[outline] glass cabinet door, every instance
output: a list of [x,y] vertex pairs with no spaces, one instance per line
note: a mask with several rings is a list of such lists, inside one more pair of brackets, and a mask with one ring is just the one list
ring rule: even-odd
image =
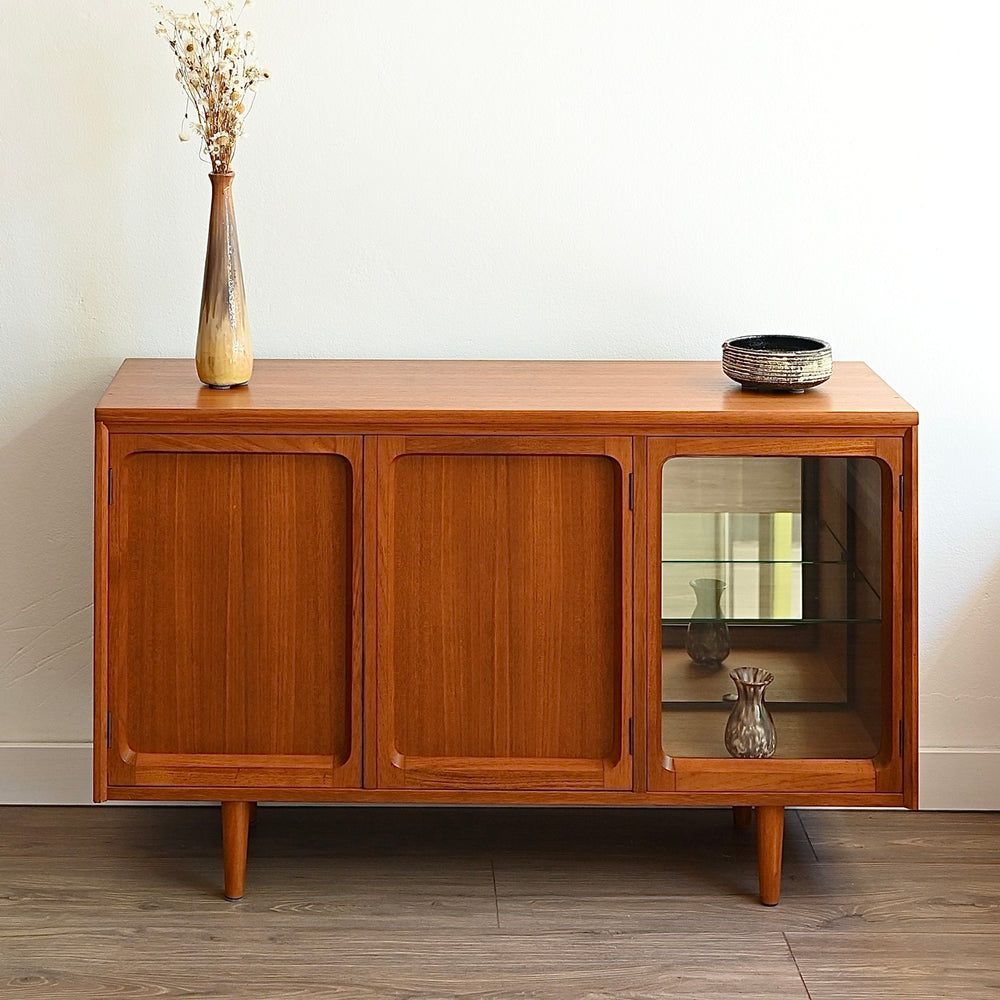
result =
[[660,488],[659,523],[651,534],[659,536],[659,590],[660,758],[668,768],[677,758],[732,759],[725,741],[726,726],[738,694],[729,671],[741,666],[758,667],[774,676],[765,693],[776,736],[773,759],[866,761],[874,782],[874,761],[888,754],[893,711],[892,626],[892,510],[894,478],[886,461],[874,455],[798,455],[676,454],[650,466]]

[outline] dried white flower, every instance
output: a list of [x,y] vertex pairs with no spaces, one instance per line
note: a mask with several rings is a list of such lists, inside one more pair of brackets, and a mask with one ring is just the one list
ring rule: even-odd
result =
[[[245,95],[255,92],[257,83],[270,78],[270,73],[259,66],[254,57],[255,38],[252,32],[238,29],[234,0],[202,0],[203,11],[182,15],[160,4],[153,5],[160,18],[155,29],[157,35],[165,38],[177,58],[178,68],[175,74],[195,112],[191,127],[202,139],[214,172],[229,172],[237,140],[242,133],[244,120],[252,104]],[[179,135],[182,142],[191,137],[186,122]],[[241,15],[251,0],[244,0],[240,8]]]

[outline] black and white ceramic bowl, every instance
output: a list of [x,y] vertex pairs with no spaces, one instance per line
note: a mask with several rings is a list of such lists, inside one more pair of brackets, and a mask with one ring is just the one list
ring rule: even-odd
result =
[[729,339],[722,346],[722,364],[724,373],[746,389],[776,392],[798,392],[822,384],[832,375],[832,352],[829,344],[815,338],[785,335],[751,335]]

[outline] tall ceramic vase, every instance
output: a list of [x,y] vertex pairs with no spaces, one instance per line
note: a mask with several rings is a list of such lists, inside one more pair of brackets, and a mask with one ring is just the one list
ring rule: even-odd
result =
[[199,379],[210,387],[222,389],[246,384],[250,379],[253,365],[252,342],[247,312],[232,192],[233,173],[211,173],[212,193],[208,237],[196,353],[196,366]]
[[685,647],[690,659],[700,666],[718,668],[730,652],[729,630],[721,609],[722,594],[727,585],[722,581],[712,578],[700,578],[689,581],[696,596],[696,606],[686,632]]
[[742,758],[768,758],[774,754],[776,747],[776,734],[772,715],[764,700],[765,689],[775,679],[769,671],[756,667],[742,666],[731,671],[730,676],[737,687],[737,700],[728,719],[725,731],[725,745],[731,756]]

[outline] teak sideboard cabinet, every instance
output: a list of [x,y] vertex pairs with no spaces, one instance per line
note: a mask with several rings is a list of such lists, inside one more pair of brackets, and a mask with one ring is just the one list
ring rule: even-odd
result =
[[[778,902],[784,806],[916,806],[916,413],[862,363],[838,363],[828,384],[798,395],[744,392],[708,362],[258,361],[250,386],[223,392],[199,386],[190,361],[126,360],[96,410],[95,799],[221,801],[226,896],[244,893],[248,825],[256,801],[732,806],[738,824],[756,817],[761,901]],[[767,694],[777,736],[777,752],[768,759],[733,758],[723,739],[735,692],[728,670],[759,665],[775,675]],[[716,657],[707,661],[691,638],[708,630]],[[719,596],[707,610],[691,582]]]

